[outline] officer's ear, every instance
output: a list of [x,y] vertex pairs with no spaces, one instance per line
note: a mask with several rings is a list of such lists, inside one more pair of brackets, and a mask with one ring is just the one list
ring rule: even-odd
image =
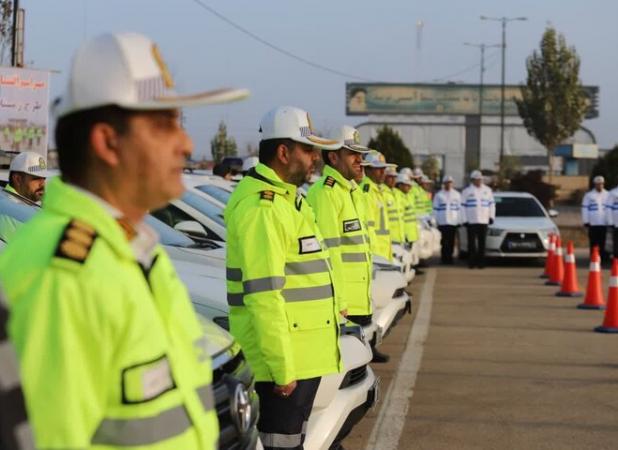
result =
[[280,143],[277,147],[276,152],[276,156],[280,163],[287,165],[289,164],[291,157],[291,152],[293,151],[293,147],[287,142],[285,141]]
[[118,134],[112,126],[104,122],[100,122],[93,125],[90,132],[90,145],[95,157],[111,167],[116,167],[119,163],[120,159],[119,155]]

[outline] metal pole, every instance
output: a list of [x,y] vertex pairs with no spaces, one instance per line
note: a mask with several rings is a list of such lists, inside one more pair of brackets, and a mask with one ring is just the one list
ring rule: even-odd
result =
[[11,57],[11,65],[16,67],[17,59],[17,18],[19,7],[19,0],[13,0],[13,11],[12,34]]
[[504,154],[504,142],[505,100],[505,61],[506,39],[506,27],[507,19],[502,17],[502,47],[501,90],[500,124],[500,144],[499,167],[501,170]]

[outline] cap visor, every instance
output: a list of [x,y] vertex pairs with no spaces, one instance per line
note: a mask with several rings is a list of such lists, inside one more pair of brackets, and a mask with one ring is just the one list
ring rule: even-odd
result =
[[303,137],[291,138],[295,141],[302,143],[308,144],[323,150],[338,150],[343,146],[341,141],[326,139],[313,135]]
[[343,145],[343,149],[344,148],[351,151],[359,153],[367,153],[371,151],[369,148],[364,146],[354,144],[352,145]]

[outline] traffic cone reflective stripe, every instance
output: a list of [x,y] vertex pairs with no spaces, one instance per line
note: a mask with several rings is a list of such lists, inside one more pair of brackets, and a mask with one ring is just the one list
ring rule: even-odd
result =
[[555,239],[556,237],[553,233],[548,236],[549,243],[548,241],[548,248],[547,255],[545,263],[544,273],[539,278],[549,278],[550,276],[553,264],[553,257],[555,249]]
[[561,240],[557,236],[555,251],[553,257],[553,266],[550,275],[549,280],[544,284],[555,286],[560,286],[564,277],[563,253]]
[[594,331],[608,333],[618,333],[618,259],[614,258],[612,264],[611,274],[609,283],[608,300],[603,323],[600,327],[596,327]]
[[598,247],[595,246],[592,252],[587,285],[586,294],[584,302],[577,307],[580,309],[603,309],[605,306],[605,302],[602,290],[601,273],[601,265]]
[[566,297],[578,297],[582,295],[581,291],[579,289],[576,271],[576,266],[573,242],[569,241],[567,245],[567,253],[564,258],[565,267],[564,268],[564,277],[560,291],[556,293],[557,296]]

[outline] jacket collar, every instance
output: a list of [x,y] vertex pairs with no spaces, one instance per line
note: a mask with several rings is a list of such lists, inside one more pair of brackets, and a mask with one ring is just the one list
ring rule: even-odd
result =
[[323,171],[323,176],[330,176],[335,179],[338,184],[347,191],[353,190],[357,187],[355,182],[352,180],[348,180],[337,170],[329,165],[325,165]]
[[289,200],[294,201],[297,195],[297,187],[291,184],[284,182],[276,173],[273,169],[259,162],[255,168],[255,172],[266,179],[273,186],[273,190],[278,193],[283,195]]

